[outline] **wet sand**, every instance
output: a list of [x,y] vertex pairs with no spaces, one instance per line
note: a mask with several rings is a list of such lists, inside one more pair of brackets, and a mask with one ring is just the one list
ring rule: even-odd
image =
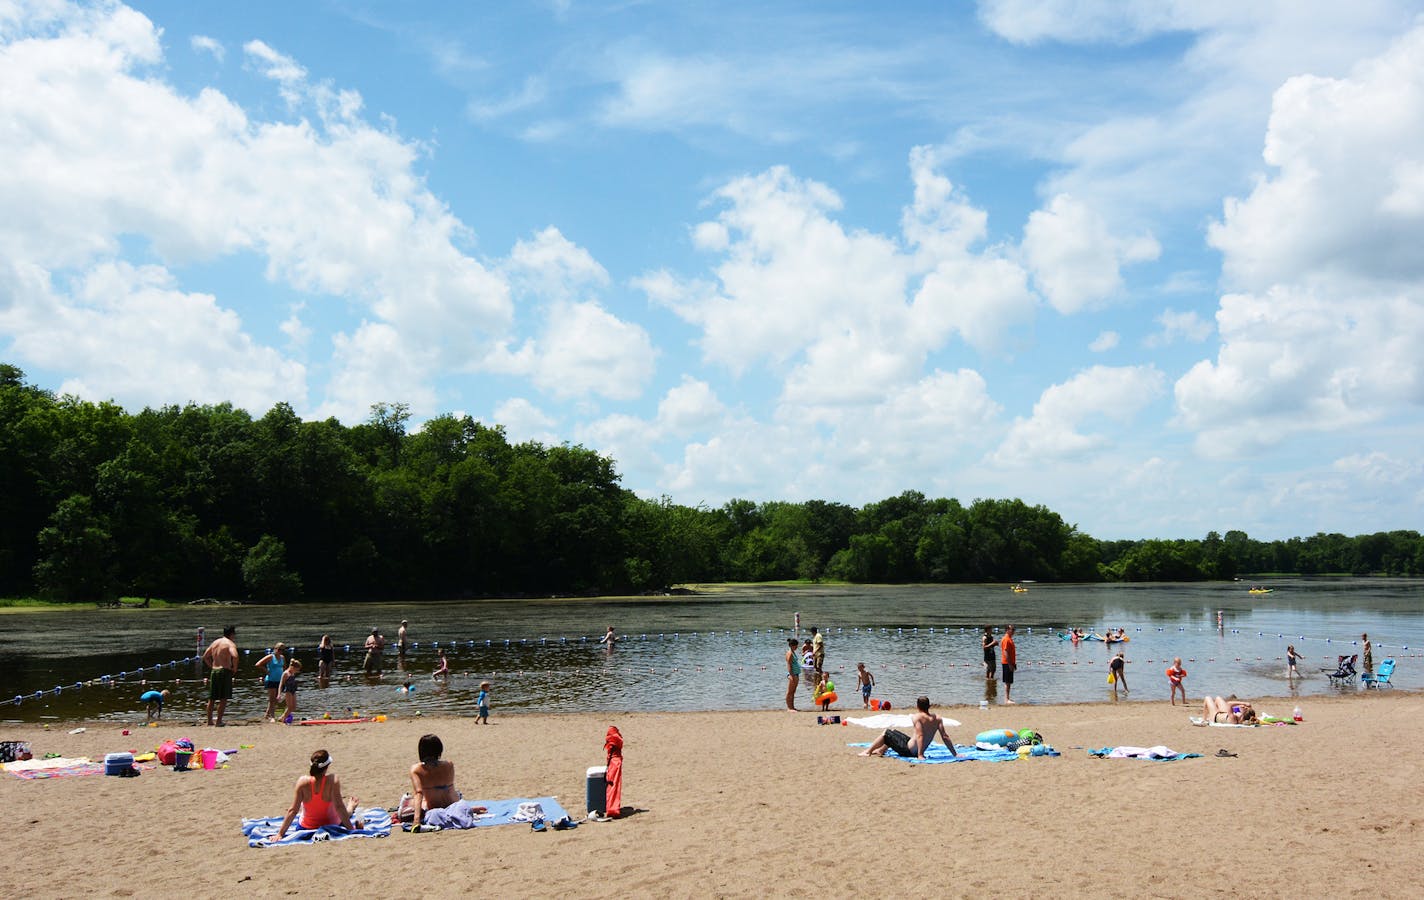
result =
[[[150,770],[138,778],[84,777],[31,781],[0,774],[9,863],[0,873],[0,892],[7,896],[321,896],[359,894],[736,897],[995,896],[1411,896],[1424,891],[1417,853],[1424,842],[1424,785],[1419,754],[1424,697],[1406,692],[1302,700],[1303,725],[1245,729],[1192,727],[1186,710],[1160,702],[937,709],[964,724],[949,732],[961,742],[990,727],[1035,728],[1063,757],[921,766],[892,759],[861,758],[847,742],[872,740],[876,732],[853,726],[817,726],[814,713],[748,712],[493,716],[487,727],[466,718],[406,718],[371,724],[304,727],[249,723],[214,730],[176,719],[122,736],[116,724],[32,726],[0,726],[0,740],[28,740],[36,752],[101,759],[107,751],[153,749],[163,738],[189,736],[201,747],[251,745],[218,772]],[[422,733],[439,733],[457,769],[457,784],[470,799],[555,795],[575,818],[584,814],[584,770],[603,763],[602,736],[611,723],[625,736],[625,819],[536,834],[523,825],[263,849],[248,848],[239,826],[243,816],[281,815],[313,749],[326,747],[346,789],[367,804],[395,805]],[[1205,757],[1174,762],[1093,759],[1084,748],[1163,745]],[[1289,716],[1296,700],[1258,700],[1265,712]]]

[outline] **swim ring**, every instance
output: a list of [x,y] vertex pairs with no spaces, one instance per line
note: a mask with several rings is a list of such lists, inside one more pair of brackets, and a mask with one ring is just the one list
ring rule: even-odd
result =
[[975,740],[977,744],[990,744],[1002,746],[1018,738],[1017,732],[1006,729],[992,729],[978,734]]
[[814,702],[818,704],[825,703],[835,703],[838,699],[836,692],[830,691],[816,696]]

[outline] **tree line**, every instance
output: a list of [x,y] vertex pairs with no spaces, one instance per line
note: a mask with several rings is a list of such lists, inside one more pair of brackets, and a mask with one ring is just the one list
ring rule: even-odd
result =
[[376,404],[365,422],[349,427],[335,419],[304,421],[282,402],[257,419],[230,404],[166,406],[130,414],[112,402],[93,403],[28,384],[21,369],[0,363],[0,595],[41,595],[63,600],[100,601],[117,596],[384,599],[643,592],[691,582],[823,579],[869,582],[1137,581],[1225,579],[1252,572],[1416,575],[1424,571],[1424,543],[1417,532],[1399,531],[1352,537],[1333,534],[1262,543],[1238,531],[1186,540],[1098,541],[1047,508],[1012,499],[931,499],[914,490],[857,508],[842,503],[733,500],[715,509],[640,497],[621,487],[614,460],[580,446],[509,442],[502,427],[442,414],[412,432],[404,404]]

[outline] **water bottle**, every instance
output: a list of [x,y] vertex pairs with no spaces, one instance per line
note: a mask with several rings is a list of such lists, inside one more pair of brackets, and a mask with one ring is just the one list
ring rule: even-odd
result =
[[1293,720],[1298,723],[1303,721],[1303,719],[1301,710],[1299,706],[1296,706],[1293,711]]
[[981,699],[979,705],[980,711],[987,711],[989,705],[987,699]]

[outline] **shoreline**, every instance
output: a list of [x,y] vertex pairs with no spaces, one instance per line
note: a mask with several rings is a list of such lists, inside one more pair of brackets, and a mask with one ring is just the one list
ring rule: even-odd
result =
[[[768,706],[743,709],[711,708],[688,708],[676,710],[623,709],[586,711],[515,709],[500,710],[500,716],[509,718],[603,716],[757,715],[793,712],[781,706]],[[1016,710],[1050,710],[1066,708],[1173,707],[1159,698],[1142,696],[1117,699],[1058,701],[1041,701],[1030,698],[1009,704],[994,702],[989,705],[988,712],[999,710],[1011,715]],[[1424,691],[1390,686],[1382,690],[1358,688],[1352,693],[1341,692],[1322,695],[1259,694],[1240,698],[1234,693],[1222,695],[1227,699],[1243,699],[1251,702],[1299,705],[1321,702],[1346,702],[1368,696],[1424,697]],[[0,718],[0,730],[11,728],[37,728],[44,730],[65,727],[132,728],[145,726],[145,712],[137,709],[134,722],[88,717],[58,717],[29,721]],[[389,721],[459,721],[473,718],[473,713],[423,712],[417,715],[372,710],[371,715],[385,715]],[[955,712],[979,714],[982,708],[976,703],[937,703],[931,697],[931,710],[956,718]],[[874,715],[878,711],[835,703],[827,714],[856,717]],[[206,730],[207,725],[190,717],[167,715],[161,722]],[[915,698],[907,696],[902,704],[891,696],[893,714],[913,712]],[[260,716],[235,719],[229,711],[230,727],[264,725]],[[799,715],[822,715],[820,707],[799,705],[794,712]],[[1175,709],[1202,709],[1202,697],[1198,696],[1188,705],[1176,704]],[[303,716],[315,719],[326,714],[308,710]],[[798,704],[803,700],[798,687]]]
[[[95,723],[79,734],[33,724],[0,726],[2,740],[31,740],[35,753],[97,757],[182,736],[239,750],[228,767],[214,772],[150,769],[134,780],[97,776],[31,781],[0,775],[0,802],[20,816],[9,838],[15,864],[0,874],[0,889],[13,896],[52,897],[91,893],[174,895],[200,888],[246,897],[329,895],[331,880],[283,874],[314,870],[364,882],[414,876],[423,893],[627,892],[685,897],[847,897],[924,889],[930,859],[938,892],[959,896],[1100,896],[1105,860],[1116,859],[1112,890],[1129,895],[1188,897],[1271,893],[1405,895],[1424,881],[1409,849],[1424,831],[1416,748],[1424,733],[1424,698],[1408,691],[1303,702],[1304,724],[1245,728],[1193,727],[1187,717],[1200,709],[1155,702],[936,707],[964,724],[949,730],[957,744],[988,728],[1035,728],[1061,757],[929,766],[856,755],[879,732],[855,726],[817,726],[812,712],[789,716],[784,710],[656,713],[492,713],[488,727],[468,717],[407,717],[380,723],[310,727],[235,724],[219,730],[172,720],[122,736],[120,723]],[[438,732],[457,767],[456,782],[468,799],[555,796],[575,819],[584,816],[585,768],[603,764],[603,731],[616,724],[625,738],[624,797],[634,815],[546,835],[515,826],[296,847],[249,849],[239,832],[242,817],[281,815],[313,749],[329,749],[344,789],[367,805],[394,806],[423,732]],[[1126,744],[1200,753],[1202,757],[1172,762],[1094,759],[1086,749]],[[1265,711],[1290,715],[1292,698],[1249,698]],[[1245,860],[1225,867],[1202,865],[1208,859]],[[92,828],[98,808],[112,828]]]

